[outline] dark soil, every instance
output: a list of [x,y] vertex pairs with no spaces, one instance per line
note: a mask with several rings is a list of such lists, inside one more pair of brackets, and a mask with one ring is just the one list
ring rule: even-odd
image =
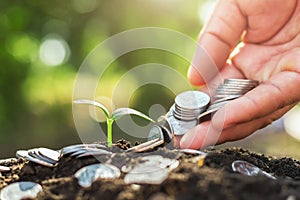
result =
[[[55,169],[46,167],[20,159],[4,163],[2,165],[10,166],[13,171],[0,174],[0,189],[13,182],[20,181],[33,181],[41,184],[44,190],[39,194],[38,199],[136,199],[149,199],[153,200],[174,199],[262,199],[300,199],[300,162],[290,158],[282,158],[278,159],[236,148],[220,150],[210,150],[208,155],[205,159],[203,165],[199,164],[199,155],[184,154],[180,155],[174,150],[160,148],[154,151],[145,153],[127,153],[115,146],[111,150],[117,153],[113,157],[105,156],[76,159],[68,157],[62,157]],[[119,168],[129,161],[133,162],[138,157],[156,154],[171,158],[179,159],[180,163],[179,167],[170,173],[168,179],[159,185],[151,185],[147,184],[139,185],[124,184],[124,173],[119,179],[113,180],[98,180],[89,188],[83,188],[78,185],[77,180],[73,175],[79,169],[84,166],[95,163],[104,162],[109,162]],[[231,163],[235,160],[246,160],[278,178],[275,180],[262,176],[250,177],[233,172],[231,168]],[[119,141],[116,146],[126,149],[131,145],[124,141]]]

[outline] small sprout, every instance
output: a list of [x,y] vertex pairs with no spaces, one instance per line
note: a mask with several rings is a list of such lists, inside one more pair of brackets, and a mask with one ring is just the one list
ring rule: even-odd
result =
[[84,99],[78,99],[80,100],[75,100],[72,102],[79,104],[83,104],[92,105],[97,107],[101,109],[104,113],[106,118],[107,128],[107,138],[108,146],[111,147],[112,145],[112,125],[114,121],[120,119],[122,116],[127,115],[135,115],[147,120],[151,122],[153,122],[155,121],[146,115],[136,110],[129,108],[119,108],[114,111],[113,111],[112,115],[111,115],[106,107],[100,103],[92,100]]

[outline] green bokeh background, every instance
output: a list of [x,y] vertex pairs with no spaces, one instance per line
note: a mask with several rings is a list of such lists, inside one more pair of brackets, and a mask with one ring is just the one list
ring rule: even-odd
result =
[[[76,131],[72,114],[72,97],[73,85],[78,69],[85,58],[99,43],[113,35],[126,30],[141,27],[161,27],[176,30],[196,39],[203,23],[198,14],[205,14],[205,10],[208,0],[153,0],[149,1],[141,0],[76,0],[62,1],[56,0],[50,1],[16,0],[16,1],[0,1],[0,58],[1,62],[0,75],[0,158],[14,156],[16,150],[42,146],[58,149],[65,145],[81,142]],[[119,58],[106,73],[106,78],[101,89],[101,95],[109,96],[116,80],[127,70],[141,64],[153,62],[165,64],[174,68],[185,76],[189,63],[182,59],[166,52],[151,50],[144,50],[130,53]],[[258,136],[263,138],[256,141],[252,138],[241,145],[246,145],[248,148],[277,155],[287,154],[295,157],[299,156],[295,151],[299,146],[299,142],[284,134]],[[174,95],[166,88],[154,85],[152,86],[145,86],[136,91],[132,99],[130,106],[147,113],[150,106],[155,103],[159,103],[167,108],[172,103]],[[40,59],[39,53],[41,45],[48,38],[55,38],[66,43],[66,49],[68,54],[63,63],[56,66],[49,66]],[[127,136],[115,128],[115,139]],[[152,94],[157,92],[161,93],[160,99],[154,98]],[[285,144],[284,152],[279,140]]]

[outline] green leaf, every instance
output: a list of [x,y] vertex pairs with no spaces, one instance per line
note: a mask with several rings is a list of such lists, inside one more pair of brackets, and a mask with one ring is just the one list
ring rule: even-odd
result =
[[107,119],[111,118],[110,117],[110,116],[109,112],[105,106],[100,103],[93,100],[83,99],[80,99],[72,101],[77,104],[83,104],[92,105],[97,107],[101,109],[104,113]]
[[115,120],[119,119],[120,118],[125,115],[135,115],[145,119],[149,121],[153,122],[155,121],[146,115],[136,110],[129,108],[119,108],[115,110],[112,114],[112,118]]

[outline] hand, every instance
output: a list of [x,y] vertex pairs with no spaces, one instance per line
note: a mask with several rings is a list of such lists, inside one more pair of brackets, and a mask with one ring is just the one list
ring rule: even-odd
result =
[[[258,129],[265,127],[273,121],[279,118],[297,103],[300,99],[300,5],[300,1],[294,0],[220,0],[217,4],[212,16],[201,33],[198,40],[198,44],[206,50],[211,59],[219,70],[217,75],[211,67],[202,63],[204,55],[200,55],[202,51],[197,51],[188,73],[188,76],[191,83],[198,86],[206,84],[201,90],[206,91],[210,88],[213,88],[220,83],[220,79],[231,78],[245,78],[259,81],[260,85],[245,95],[228,103],[215,114],[210,121],[202,123],[184,135],[180,142],[181,148],[191,148],[198,149],[206,146],[240,139],[246,137]],[[242,42],[236,46],[240,38]]]

